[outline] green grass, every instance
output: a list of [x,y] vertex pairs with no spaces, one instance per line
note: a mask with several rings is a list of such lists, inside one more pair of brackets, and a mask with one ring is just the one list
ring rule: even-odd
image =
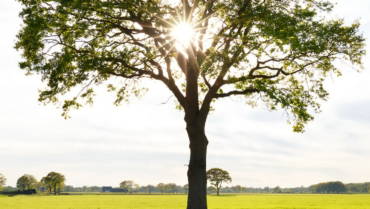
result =
[[[0,209],[185,209],[186,203],[186,195],[83,195],[49,196],[36,196],[13,196],[15,197],[0,196]],[[258,194],[254,195],[236,195],[208,196],[209,209],[370,209],[370,195],[279,195]]]

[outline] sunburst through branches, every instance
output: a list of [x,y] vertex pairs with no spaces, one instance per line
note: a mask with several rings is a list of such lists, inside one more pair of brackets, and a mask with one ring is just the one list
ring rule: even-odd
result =
[[172,27],[170,31],[170,37],[174,42],[174,47],[179,51],[185,54],[187,49],[192,46],[197,48],[197,44],[199,40],[199,35],[197,30],[195,24],[189,21],[185,21],[181,20],[176,22],[172,24]]

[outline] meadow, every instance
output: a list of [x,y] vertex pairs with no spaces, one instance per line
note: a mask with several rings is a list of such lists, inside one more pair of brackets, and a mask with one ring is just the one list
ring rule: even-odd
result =
[[[51,196],[44,196],[36,195],[34,196],[16,196],[12,197],[4,196],[0,196],[0,209],[184,209],[186,204],[186,195],[73,195]],[[370,209],[370,195],[297,195],[283,194],[279,195],[261,194],[248,194],[244,195],[236,195],[208,196],[209,209]]]

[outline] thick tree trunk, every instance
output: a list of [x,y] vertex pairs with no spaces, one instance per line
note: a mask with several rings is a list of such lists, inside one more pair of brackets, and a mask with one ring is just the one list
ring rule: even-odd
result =
[[194,122],[187,122],[187,132],[189,137],[190,145],[190,160],[188,168],[188,186],[189,184],[188,196],[187,209],[207,209],[207,190],[206,167],[206,161],[207,149],[208,141],[204,129],[204,125],[200,125],[199,121]]

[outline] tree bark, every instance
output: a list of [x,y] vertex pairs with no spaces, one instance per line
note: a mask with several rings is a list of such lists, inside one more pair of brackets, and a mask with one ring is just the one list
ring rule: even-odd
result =
[[190,143],[190,161],[188,167],[188,186],[189,184],[188,196],[187,209],[207,209],[207,189],[206,166],[206,161],[207,149],[208,141],[205,132],[204,124],[201,124],[200,120],[192,121],[191,122],[187,121],[187,131]]

